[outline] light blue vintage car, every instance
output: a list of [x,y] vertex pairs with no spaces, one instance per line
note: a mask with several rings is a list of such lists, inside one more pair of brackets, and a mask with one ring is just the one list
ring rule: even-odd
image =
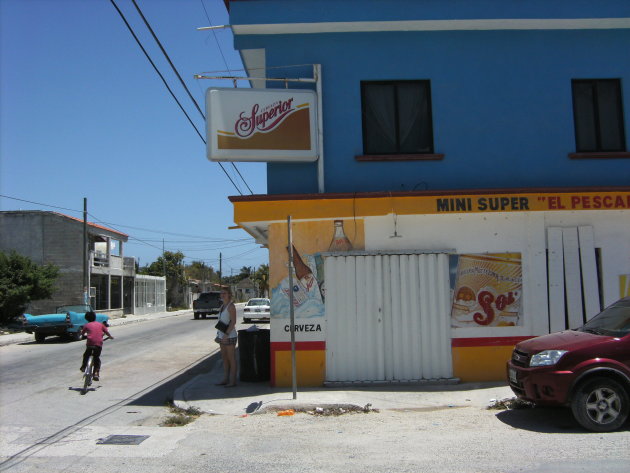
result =
[[[22,318],[23,329],[28,333],[34,333],[35,339],[38,343],[42,343],[47,336],[52,336],[56,335],[65,336],[73,340],[80,340],[81,336],[81,330],[86,323],[85,313],[92,310],[91,305],[71,305],[61,306],[56,309],[56,313],[39,315],[24,314]],[[96,321],[106,324],[109,318],[106,314],[96,314]]]

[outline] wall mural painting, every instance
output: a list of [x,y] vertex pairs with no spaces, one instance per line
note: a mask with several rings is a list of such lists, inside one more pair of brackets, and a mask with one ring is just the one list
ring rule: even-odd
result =
[[522,295],[522,270],[520,253],[498,253],[494,254],[469,254],[451,255],[450,261],[451,289],[452,297],[451,326],[455,328],[474,327],[487,327],[518,326],[523,324],[521,303]]
[[[353,249],[353,244],[345,233],[343,220],[334,220],[327,223],[326,227],[330,233],[330,243],[319,251],[311,254],[304,254],[298,249],[299,243],[293,245],[293,261],[294,271],[292,284],[294,312],[296,318],[309,318],[324,317],[325,311],[325,285],[324,262],[321,252],[336,252],[349,251]],[[289,318],[289,299],[290,291],[288,273],[272,291],[272,318]],[[294,241],[310,237],[299,232],[300,227],[297,223],[294,232]],[[284,258],[288,258],[288,248]]]

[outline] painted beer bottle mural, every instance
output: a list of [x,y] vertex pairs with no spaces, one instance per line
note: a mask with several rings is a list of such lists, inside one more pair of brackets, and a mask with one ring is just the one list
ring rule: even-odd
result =
[[343,220],[334,220],[334,232],[331,243],[329,246],[328,251],[349,251],[353,249],[352,245],[350,241],[347,237],[344,231]]
[[[290,295],[293,294],[293,305],[297,310],[296,315],[301,318],[323,317],[324,313],[325,291],[324,279],[325,280],[324,262],[325,256],[320,252],[346,252],[351,250],[355,247],[345,233],[343,220],[328,221],[321,225],[321,234],[314,237],[326,244],[326,239],[330,238],[328,247],[316,245],[315,252],[306,255],[302,247],[302,254],[294,245],[292,249],[292,263],[294,274],[291,288],[287,277],[283,279],[273,292],[282,294],[282,297],[272,297],[272,314],[282,314],[287,317]],[[286,247],[287,255],[290,247]]]

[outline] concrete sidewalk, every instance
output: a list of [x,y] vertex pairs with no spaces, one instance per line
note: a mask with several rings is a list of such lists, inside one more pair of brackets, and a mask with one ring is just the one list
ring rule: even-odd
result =
[[[160,312],[151,314],[139,315],[127,315],[124,317],[112,319],[110,318],[108,322],[109,326],[112,327],[159,319],[167,317],[177,316],[181,315],[192,314],[192,309],[188,309],[186,310],[168,312]],[[0,347],[8,345],[29,342],[34,340],[34,335],[23,332],[10,334],[0,335]]]
[[289,409],[307,409],[339,407],[347,409],[365,408],[369,403],[373,409],[416,410],[431,410],[473,406],[481,408],[488,407],[493,401],[514,397],[513,393],[506,383],[481,383],[443,384],[429,383],[416,385],[331,387],[298,388],[295,401],[291,388],[276,388],[269,386],[269,382],[240,382],[236,387],[230,388],[215,385],[223,376],[222,362],[218,358],[211,371],[197,377],[175,390],[174,401],[177,406],[184,409],[194,407],[206,413],[230,415],[234,416]]

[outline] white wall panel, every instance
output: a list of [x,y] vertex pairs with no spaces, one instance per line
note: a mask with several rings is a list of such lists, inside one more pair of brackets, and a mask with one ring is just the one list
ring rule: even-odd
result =
[[551,227],[547,229],[548,245],[548,280],[549,302],[549,323],[551,332],[556,332],[566,329],[565,314],[564,268],[563,246],[562,239],[562,228]]
[[576,227],[562,228],[565,283],[565,289],[569,328],[576,328],[583,325],[583,316],[582,295],[579,252],[578,232]]
[[450,378],[452,374],[449,315],[448,256],[431,254],[396,254],[392,255],[328,256],[325,261],[326,287],[326,317],[328,332],[326,347],[326,380],[350,382],[414,381],[422,379]]
[[583,294],[584,296],[585,320],[588,320],[600,312],[599,285],[595,256],[594,235],[592,226],[579,226],[578,233]]

